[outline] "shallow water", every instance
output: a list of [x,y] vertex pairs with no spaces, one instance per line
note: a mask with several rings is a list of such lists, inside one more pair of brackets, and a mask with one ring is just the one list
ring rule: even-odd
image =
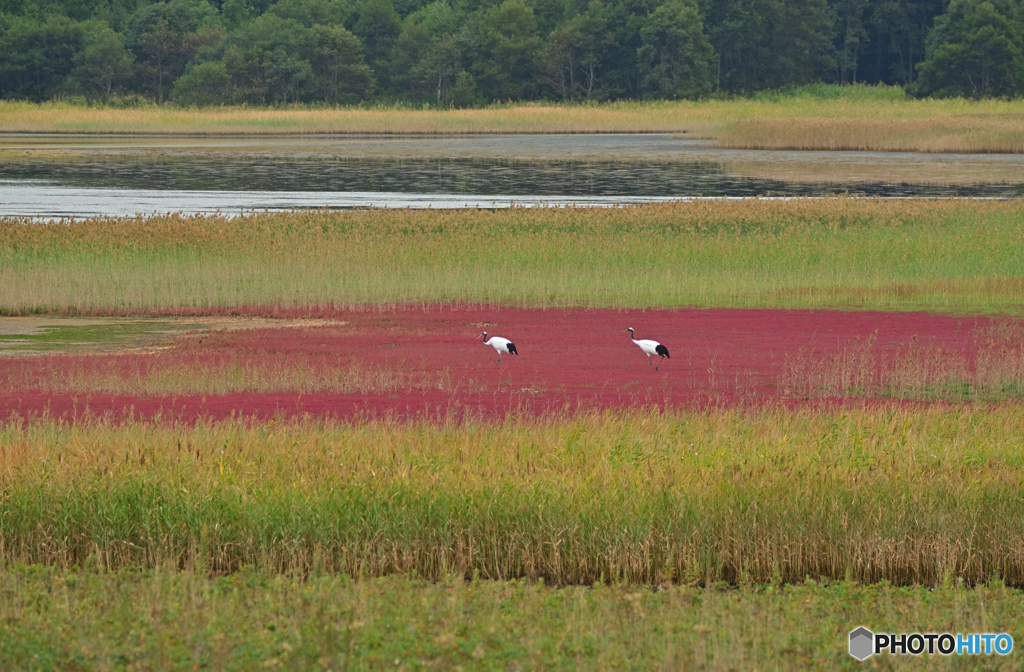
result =
[[891,197],[929,196],[1018,197],[1024,194],[1024,155],[993,155],[723,150],[708,142],[664,134],[607,135],[401,136],[300,136],[192,138],[140,136],[133,137],[8,135],[0,137],[0,215],[42,218],[113,216],[174,212],[235,214],[252,210],[288,210],[300,208],[428,207],[436,208],[583,205],[603,206],[685,198],[821,196],[839,194]]

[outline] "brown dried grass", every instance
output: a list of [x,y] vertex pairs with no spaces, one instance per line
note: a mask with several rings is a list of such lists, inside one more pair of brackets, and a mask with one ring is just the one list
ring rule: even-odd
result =
[[157,106],[128,109],[90,108],[59,103],[35,104],[0,101],[0,133],[190,134],[194,135],[368,133],[403,134],[542,133],[687,133],[694,137],[716,139],[722,147],[756,149],[785,149],[1020,153],[1024,148],[1024,101],[906,100],[881,90],[879,95],[820,98],[800,95],[769,100],[719,100],[696,102],[623,102],[594,105],[512,104],[469,110],[411,109],[395,108],[277,109],[234,107],[187,109]]

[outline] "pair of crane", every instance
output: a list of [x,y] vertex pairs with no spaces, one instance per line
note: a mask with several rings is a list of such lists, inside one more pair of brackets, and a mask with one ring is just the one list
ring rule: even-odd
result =
[[[667,347],[656,341],[647,339],[636,340],[633,327],[622,330],[630,332],[632,342],[638,346],[649,358],[649,368],[652,364],[652,356],[656,355],[660,356],[659,365],[653,367],[656,372],[664,358],[670,357]],[[508,339],[494,335],[488,339],[486,330],[476,338],[483,338],[483,344],[492,347],[496,350],[499,356],[497,366],[502,362],[502,353],[508,353],[518,355],[515,344]]]

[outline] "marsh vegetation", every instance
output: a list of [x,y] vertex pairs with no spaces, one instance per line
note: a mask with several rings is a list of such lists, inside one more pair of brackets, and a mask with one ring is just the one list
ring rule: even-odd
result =
[[697,306],[916,309],[1017,313],[1022,299],[1020,234],[1024,221],[1020,201],[892,201],[837,198],[816,200],[677,203],[612,209],[514,209],[503,211],[318,211],[236,218],[175,216],[74,221],[53,225],[0,219],[0,313],[143,314],[163,311],[228,309],[233,306],[273,305],[295,307],[455,302],[528,306],[651,307]]

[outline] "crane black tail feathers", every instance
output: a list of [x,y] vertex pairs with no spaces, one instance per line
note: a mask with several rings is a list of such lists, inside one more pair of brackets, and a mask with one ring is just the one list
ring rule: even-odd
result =
[[668,350],[666,346],[660,344],[655,348],[656,354],[661,356],[670,358]]
[[509,353],[514,354],[518,356],[518,353],[516,347],[513,343],[509,343],[508,345],[508,349]]

